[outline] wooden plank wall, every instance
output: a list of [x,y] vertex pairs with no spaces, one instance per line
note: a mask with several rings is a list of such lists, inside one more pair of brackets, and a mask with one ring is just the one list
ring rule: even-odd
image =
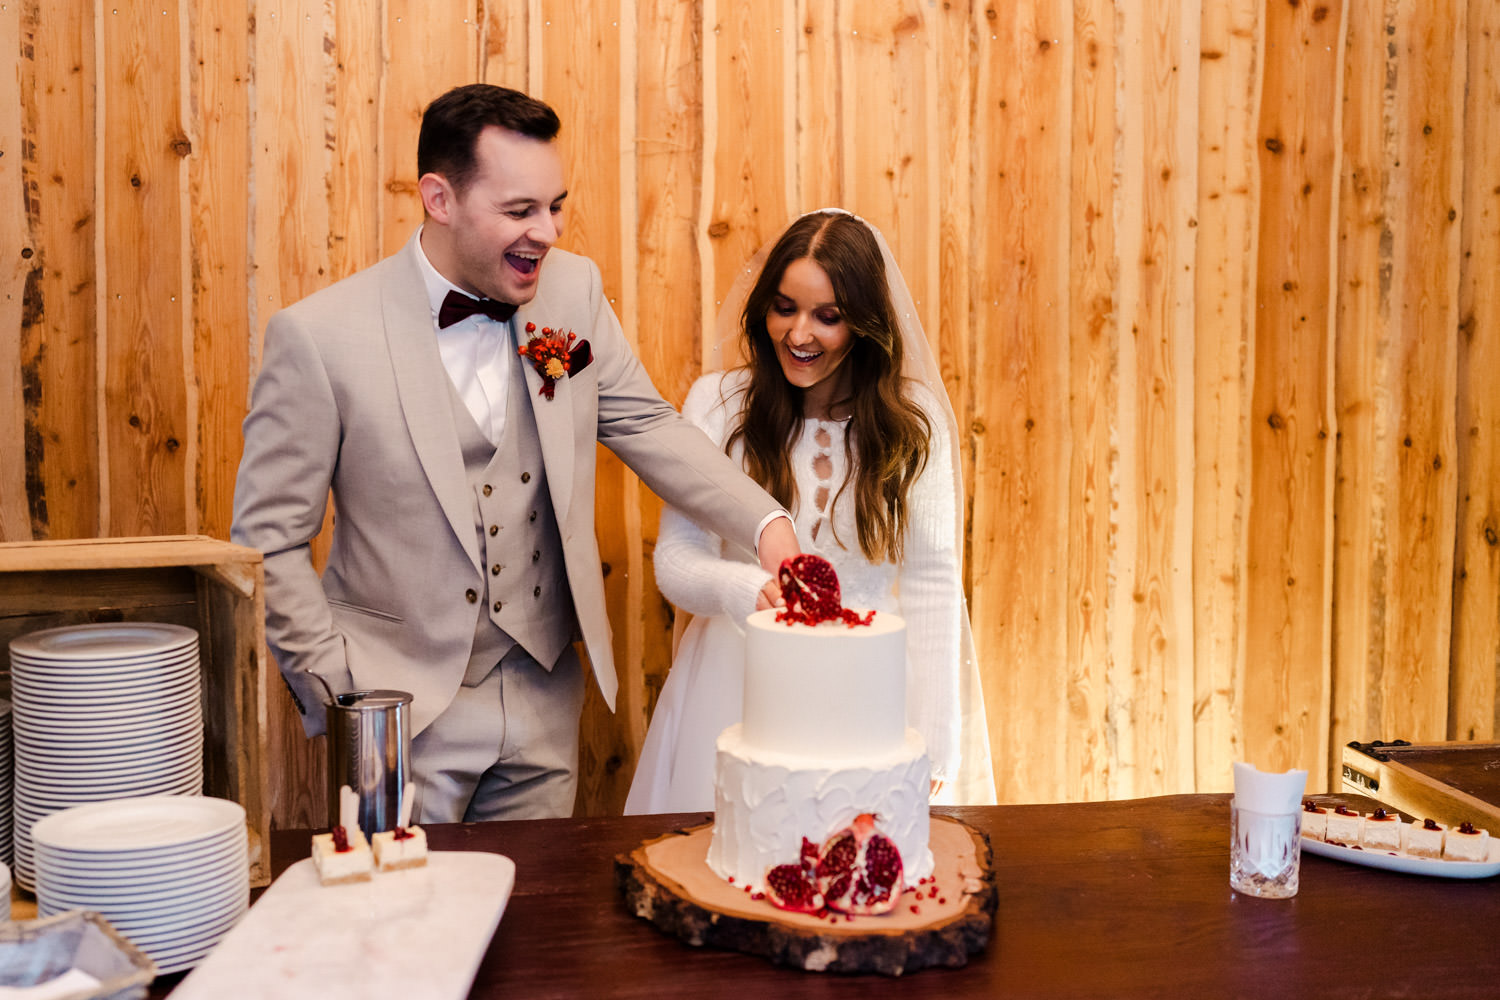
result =
[[[1489,0],[1174,0],[764,0],[194,0],[160,5],[15,0],[0,6],[0,46],[14,66],[0,84],[0,540],[228,531],[240,422],[272,311],[397,249],[421,218],[412,161],[421,107],[448,86],[479,79],[528,89],[559,109],[571,190],[564,246],[595,257],[627,333],[670,400],[719,357],[711,328],[720,298],[747,256],[797,211],[842,204],[879,224],[897,249],[966,435],[969,588],[1002,801],[1085,799],[1226,788],[1231,760],[1309,768],[1323,788],[1347,739],[1494,739],[1500,714],[1500,403],[1500,14]],[[618,714],[587,705],[582,810],[617,810],[669,660],[671,614],[650,577],[659,504],[616,460],[601,457],[598,521],[623,684]],[[279,726],[277,821],[304,821],[321,808],[316,749]]]

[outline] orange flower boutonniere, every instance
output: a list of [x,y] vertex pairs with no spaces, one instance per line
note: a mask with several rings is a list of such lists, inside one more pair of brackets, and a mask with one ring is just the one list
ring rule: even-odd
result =
[[535,323],[527,322],[525,329],[530,338],[525,345],[518,348],[519,355],[530,360],[543,381],[539,394],[550,400],[554,398],[556,382],[560,379],[586,367],[593,360],[587,340],[580,341],[574,332],[562,333],[543,326],[538,336]]

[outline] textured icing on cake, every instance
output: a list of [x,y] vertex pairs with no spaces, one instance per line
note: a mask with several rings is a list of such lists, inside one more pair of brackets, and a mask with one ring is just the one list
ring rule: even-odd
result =
[[906,627],[901,617],[880,612],[867,627],[828,622],[814,626],[776,621],[774,609],[753,613],[747,620],[747,642],[744,678],[743,740],[751,747],[821,759],[843,759],[894,751],[904,743],[906,730],[905,665]]
[[799,755],[777,754],[750,747],[743,737],[742,725],[728,727],[717,740],[715,822],[707,860],[715,874],[758,888],[770,866],[797,860],[803,835],[819,844],[865,811],[877,815],[877,828],[892,840],[900,851],[908,884],[930,874],[934,865],[929,845],[930,765],[920,733],[908,728],[898,750],[877,757],[812,764]]
[[932,873],[933,859],[929,845],[930,764],[921,734],[905,725],[905,620],[882,612],[866,627],[833,622],[812,626],[775,621],[775,611],[761,611],[748,618],[743,723],[725,729],[716,744],[715,823],[707,860],[712,871],[743,886],[760,887],[770,866],[797,861],[804,836],[819,845],[862,813],[874,813],[878,830],[893,841],[900,852],[908,884]]

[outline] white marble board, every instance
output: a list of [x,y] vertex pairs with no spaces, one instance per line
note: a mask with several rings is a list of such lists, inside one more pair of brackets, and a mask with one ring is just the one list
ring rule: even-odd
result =
[[500,854],[434,851],[425,867],[372,875],[372,881],[327,887],[320,885],[310,857],[291,866],[268,888],[239,923],[171,994],[173,1000],[217,1000],[221,997],[335,1000],[376,1000],[380,998],[464,1000],[503,913],[515,881],[515,862]]

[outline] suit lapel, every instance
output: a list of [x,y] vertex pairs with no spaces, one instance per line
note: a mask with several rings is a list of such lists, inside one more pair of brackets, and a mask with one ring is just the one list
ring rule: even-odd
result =
[[416,261],[415,233],[394,261],[393,278],[382,287],[382,310],[400,405],[419,460],[449,524],[475,566],[480,567],[471,501],[464,462],[453,420],[451,384],[438,351],[426,288]]
[[[518,358],[524,369],[525,384],[535,420],[552,503],[557,521],[561,525],[565,523],[570,505],[574,477],[573,408],[570,380],[566,377],[557,381],[553,398],[549,400],[541,394],[543,379],[529,359]],[[514,318],[517,346],[524,346],[531,336],[538,335],[547,322],[548,309],[544,296],[540,294],[531,302],[519,308]],[[528,334],[525,327],[528,322],[536,324],[536,334]]]

